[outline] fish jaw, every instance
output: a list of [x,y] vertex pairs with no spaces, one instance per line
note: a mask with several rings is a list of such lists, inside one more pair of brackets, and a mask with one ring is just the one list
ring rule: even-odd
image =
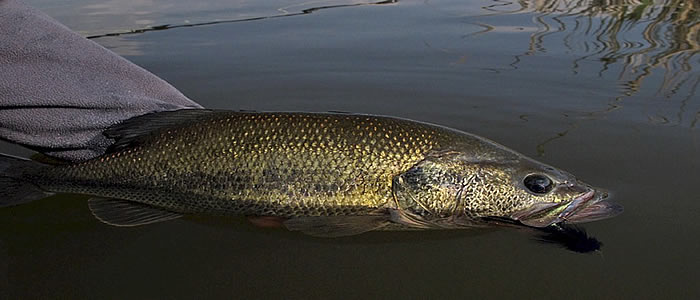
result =
[[608,192],[601,192],[596,194],[596,195],[592,201],[588,201],[587,203],[563,218],[565,222],[574,224],[579,223],[583,223],[601,220],[613,217],[621,214],[624,210],[623,206],[614,202],[608,200]]
[[525,225],[539,228],[562,222],[571,223],[581,223],[605,219],[619,215],[623,210],[621,205],[608,201],[608,193],[604,191],[598,191],[594,189],[590,189],[585,192],[565,203],[546,203],[533,205],[532,207],[513,213],[509,218],[516,220]]

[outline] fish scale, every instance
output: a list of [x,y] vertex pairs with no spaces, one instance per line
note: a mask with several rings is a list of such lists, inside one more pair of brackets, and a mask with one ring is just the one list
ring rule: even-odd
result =
[[389,117],[343,114],[273,113],[215,111],[160,128],[155,128],[130,146],[86,162],[52,169],[38,178],[39,184],[47,190],[78,193],[135,201],[182,213],[208,213],[226,215],[242,214],[283,216],[358,215],[393,205],[392,179],[423,159],[428,152],[463,138],[455,131],[437,126]]

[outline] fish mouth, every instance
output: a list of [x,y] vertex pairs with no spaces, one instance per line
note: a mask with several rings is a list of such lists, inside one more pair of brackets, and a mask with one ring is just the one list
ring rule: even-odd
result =
[[571,224],[590,222],[610,218],[619,215],[623,210],[622,206],[608,200],[608,192],[600,190],[591,189],[575,197],[570,201],[562,203],[554,203],[536,204],[529,208],[513,213],[510,218],[528,226],[537,227],[546,227],[556,223],[573,223]]

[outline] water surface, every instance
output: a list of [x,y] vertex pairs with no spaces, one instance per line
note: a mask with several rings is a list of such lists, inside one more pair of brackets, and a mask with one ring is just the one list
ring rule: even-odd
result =
[[[332,240],[310,238],[297,233],[253,228],[242,219],[213,219],[191,218],[129,229],[105,226],[91,216],[84,196],[56,196],[26,205],[0,210],[0,282],[8,282],[4,291],[14,298],[310,298],[537,298],[698,298],[700,289],[695,283],[700,274],[700,195],[700,97],[697,93],[700,76],[700,2],[669,0],[565,1],[389,1],[373,3],[357,1],[177,1],[33,1],[29,2],[65,24],[165,79],[199,103],[208,108],[311,111],[345,111],[398,116],[440,124],[486,136],[527,155],[569,171],[588,182],[609,189],[626,210],[620,217],[585,225],[586,229],[604,243],[602,254],[583,255],[529,241],[529,236],[515,231],[474,232],[379,232]],[[29,153],[2,144],[2,152]]]

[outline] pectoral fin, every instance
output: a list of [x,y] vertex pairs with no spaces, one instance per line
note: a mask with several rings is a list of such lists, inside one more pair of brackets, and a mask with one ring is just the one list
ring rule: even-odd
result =
[[389,222],[389,216],[385,215],[369,215],[367,216],[331,216],[303,217],[295,218],[285,221],[284,224],[290,231],[300,231],[311,236],[322,237],[337,237],[355,235],[385,227]]
[[397,209],[390,209],[391,220],[394,222],[411,228],[424,229],[432,229],[437,227],[437,225],[433,223],[428,222],[416,215],[403,210]]
[[175,219],[183,215],[148,205],[131,201],[118,199],[96,198],[90,198],[88,202],[89,207],[94,216],[99,220],[109,225],[125,227],[130,227],[149,224]]

